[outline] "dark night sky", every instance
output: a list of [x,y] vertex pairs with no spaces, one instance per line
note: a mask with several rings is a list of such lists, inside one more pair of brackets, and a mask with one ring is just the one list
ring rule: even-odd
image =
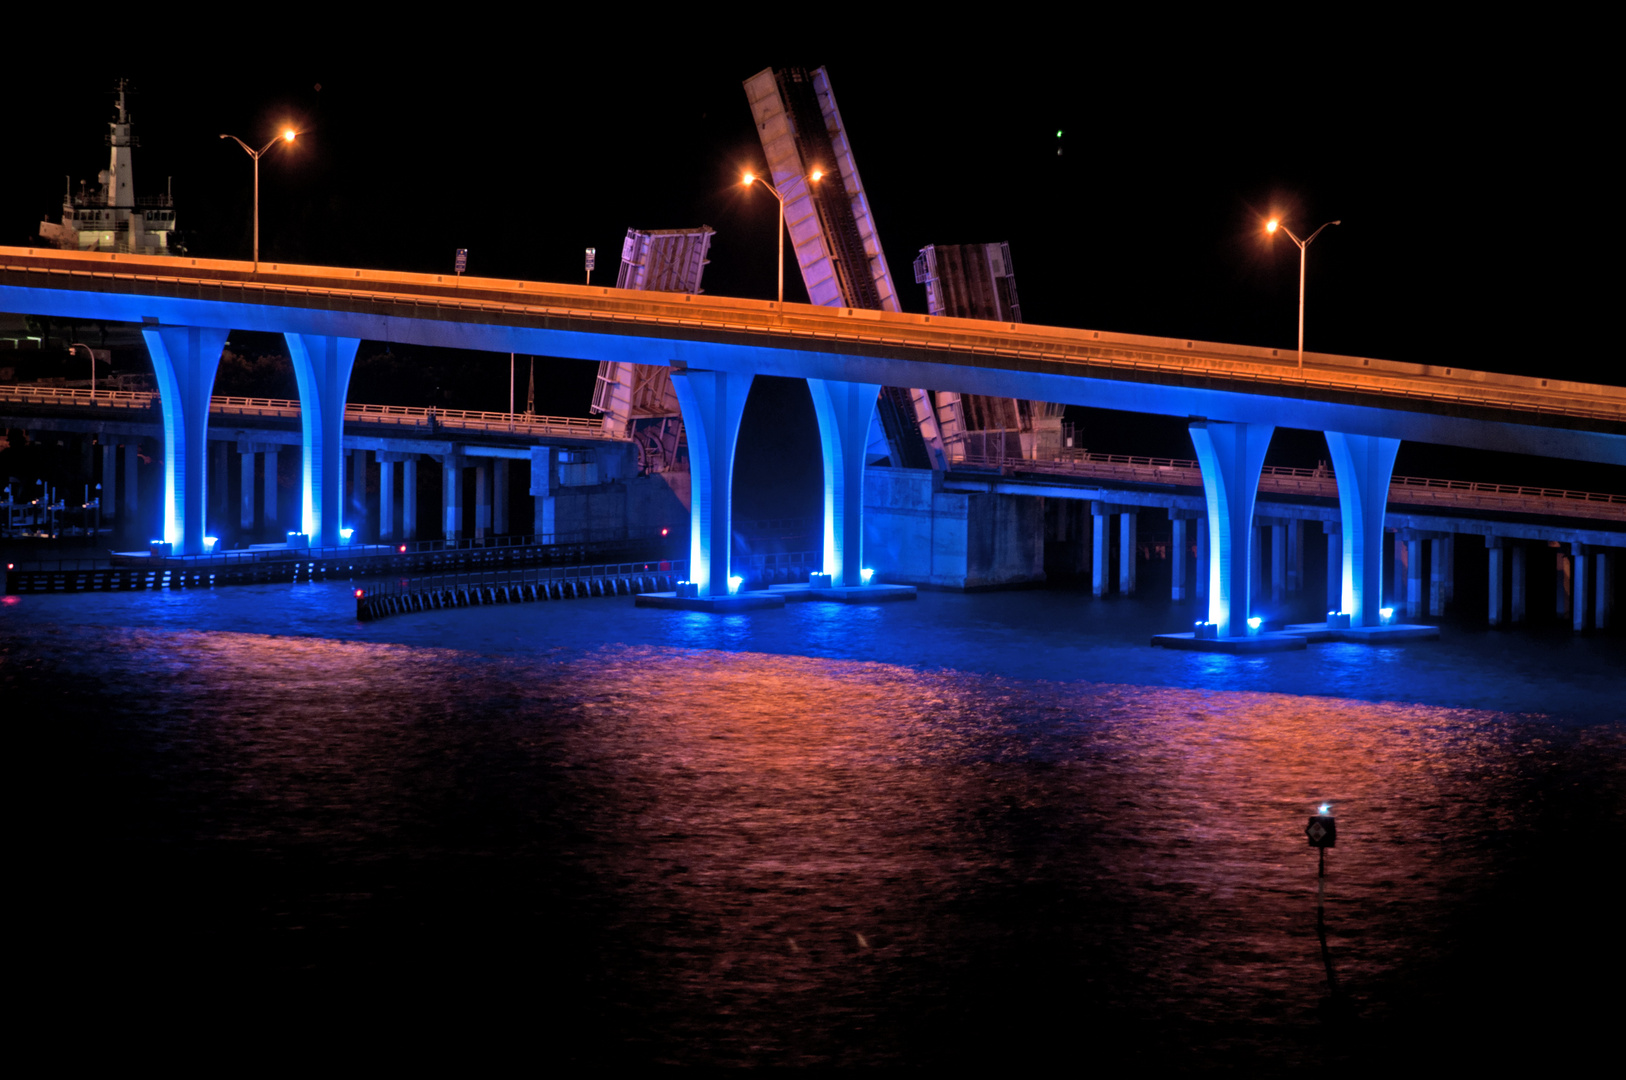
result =
[[[828,66],[898,289],[908,310],[925,310],[909,264],[924,244],[1009,240],[1028,322],[1285,347],[1294,343],[1298,249],[1263,240],[1261,217],[1278,210],[1303,231],[1340,217],[1310,248],[1307,345],[1309,349],[1621,384],[1621,351],[1605,328],[1613,294],[1590,227],[1605,199],[1606,93],[1584,57],[1560,67],[1538,30],[1469,41],[1451,33],[1351,31],[1309,40],[1302,60],[1248,27],[1198,28],[1170,41],[1159,26],[1081,26],[1040,53],[1018,40],[879,41],[871,49],[765,33],[757,43],[682,45],[647,27],[629,44],[608,29],[474,41],[452,34],[444,57],[424,47],[334,51],[334,58],[200,64],[38,64],[32,93],[5,96],[0,121],[18,148],[0,174],[0,243],[31,244],[42,214],[56,214],[65,175],[91,180],[104,163],[110,84],[121,73],[134,81],[138,192],[157,193],[172,174],[180,224],[196,256],[248,257],[251,162],[221,131],[263,143],[286,117],[310,131],[291,152],[273,151],[262,164],[262,251],[268,259],[422,271],[449,271],[454,248],[469,248],[471,274],[579,281],[584,246],[599,248],[598,280],[612,280],[624,230],[709,224],[716,229],[707,293],[772,298],[775,203],[736,181],[761,155],[741,82],[767,65]],[[786,296],[804,296],[792,265]]]

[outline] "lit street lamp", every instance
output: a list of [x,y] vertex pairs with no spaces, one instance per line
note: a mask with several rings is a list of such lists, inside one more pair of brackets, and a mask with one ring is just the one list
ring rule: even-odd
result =
[[94,352],[89,346],[82,343],[71,343],[68,347],[68,353],[71,356],[76,348],[83,348],[90,358],[91,364],[91,371],[90,388],[94,398],[96,386],[95,377],[95,366],[96,362]]
[[[767,180],[748,172],[743,175],[743,182],[748,188],[754,183],[759,183],[775,197],[779,204],[778,233],[778,300],[780,313],[782,317],[784,276],[783,271],[783,244],[785,232],[785,196]],[[822,178],[822,170],[816,169],[806,178],[815,183]]]
[[230,138],[238,143],[251,157],[254,163],[253,230],[253,257],[254,269],[257,273],[259,258],[259,225],[258,214],[259,192],[259,165],[260,157],[279,142],[292,143],[299,133],[292,128],[286,128],[283,132],[257,151],[253,149],[241,139],[233,135],[223,134],[218,137],[222,139]]
[[1304,339],[1305,268],[1308,245],[1329,225],[1339,225],[1342,221],[1336,220],[1325,223],[1307,238],[1302,240],[1278,219],[1271,219],[1266,226],[1266,233],[1273,234],[1279,229],[1287,234],[1300,249],[1301,259],[1299,282],[1298,343],[1298,368],[1303,368]]

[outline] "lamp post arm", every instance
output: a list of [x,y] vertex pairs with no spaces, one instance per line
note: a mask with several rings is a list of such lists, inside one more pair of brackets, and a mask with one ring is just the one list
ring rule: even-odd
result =
[[1308,246],[1324,229],[1330,225],[1337,225],[1341,224],[1341,220],[1333,220],[1325,223],[1321,226],[1304,241],[1301,246]]
[[[236,142],[240,146],[252,157],[257,159],[258,155],[249,145],[235,135],[221,134],[218,138],[225,139],[230,139]],[[264,153],[263,149],[260,153]]]

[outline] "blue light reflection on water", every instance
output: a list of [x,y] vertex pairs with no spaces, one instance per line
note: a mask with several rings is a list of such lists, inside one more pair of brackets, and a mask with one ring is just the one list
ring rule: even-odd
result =
[[[1617,644],[1455,632],[1440,643],[1392,650],[1340,645],[1258,658],[1163,652],[1143,644],[1170,609],[1054,593],[925,595],[916,603],[866,607],[815,605],[726,617],[635,610],[627,598],[491,607],[357,623],[343,584],[292,588],[21,598],[0,612],[0,665],[10,700],[24,700],[87,810],[68,836],[155,897],[111,917],[227,980],[255,976],[308,993],[311,979],[398,981],[445,1003],[418,968],[477,982],[528,964],[574,976],[579,1001],[551,1001],[575,1056],[592,1059],[582,1033],[620,1032],[613,1056],[699,1062],[946,1060],[996,1045],[953,1041],[990,1019],[1035,1041],[1154,1032],[1212,1064],[1234,1047],[1282,1066],[1308,1063],[1324,985],[1310,914],[1314,869],[1298,829],[1323,799],[1340,808],[1329,916],[1337,961],[1365,1025],[1388,1033],[1430,1008],[1447,972],[1505,967],[1507,943],[1541,953],[1547,942],[1504,910],[1544,925],[1577,868],[1542,864],[1542,854],[1618,839],[1623,737]],[[1532,960],[1467,992],[1527,992],[1553,972]],[[1489,959],[1460,927],[1484,924],[1498,937]],[[464,932],[479,938],[478,961],[453,943]]]

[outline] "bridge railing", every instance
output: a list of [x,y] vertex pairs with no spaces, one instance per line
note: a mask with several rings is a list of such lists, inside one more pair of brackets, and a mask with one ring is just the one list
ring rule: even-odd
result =
[[[601,419],[473,410],[444,409],[347,403],[345,421],[409,426],[431,431],[440,427],[520,434],[563,435],[572,438],[625,442],[626,438],[605,432]],[[149,409],[159,403],[157,391],[115,391],[80,388],[34,386],[26,384],[0,384],[0,400],[74,407]],[[211,397],[211,413],[296,418],[302,413],[299,400],[223,395]]]

